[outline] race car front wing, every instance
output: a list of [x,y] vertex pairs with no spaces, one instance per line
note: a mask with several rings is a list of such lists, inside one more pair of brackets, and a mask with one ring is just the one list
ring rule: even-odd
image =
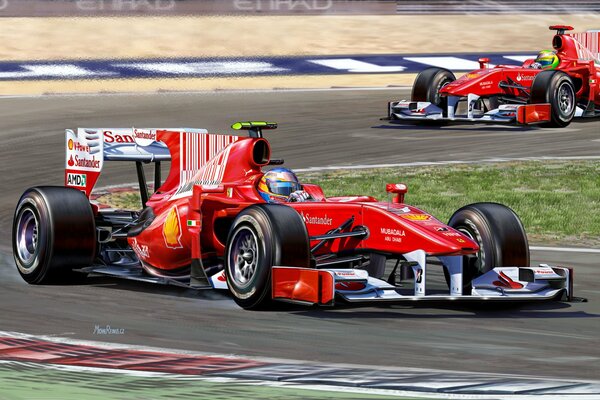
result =
[[547,122],[551,120],[551,113],[550,104],[504,104],[495,109],[485,112],[476,109],[475,105],[480,96],[470,94],[467,98],[467,114],[456,114],[457,105],[461,98],[454,96],[449,96],[447,109],[445,110],[429,102],[401,101],[388,103],[388,117],[383,119],[393,122],[400,122],[439,121],[459,123],[521,124],[526,125]]
[[366,270],[356,269],[315,269],[277,266],[272,269],[272,299],[308,305],[316,305],[333,306],[337,300],[349,303],[398,303],[420,301],[498,301],[521,302],[564,299],[570,302],[573,298],[573,268],[554,266],[543,264],[537,267],[497,267],[471,281],[470,294],[463,294],[462,271],[462,256],[439,257],[450,275],[450,288],[448,294],[427,293],[426,255],[424,251],[418,250],[403,256],[410,262],[414,278],[414,293],[402,294],[406,289],[395,286],[381,279],[371,277]]

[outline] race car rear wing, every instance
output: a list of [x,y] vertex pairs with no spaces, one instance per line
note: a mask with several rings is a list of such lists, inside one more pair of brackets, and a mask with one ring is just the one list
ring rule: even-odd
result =
[[[66,131],[65,185],[82,191],[89,197],[98,180],[105,161],[135,161],[143,206],[148,199],[148,191],[142,163],[154,163],[154,188],[166,191],[175,190],[174,198],[191,194],[196,174],[207,165],[202,174],[202,181],[218,184],[226,163],[228,146],[242,137],[234,135],[210,134],[205,129],[183,128],[80,128]],[[232,125],[233,130],[247,130],[249,138],[261,138],[263,130],[276,128],[277,124],[273,122],[254,121],[252,122],[239,122]],[[161,161],[171,161],[171,168],[165,182],[161,184]],[[271,160],[270,165],[282,164],[284,160]]]
[[148,200],[148,192],[142,163],[155,163],[154,183],[156,188],[161,187],[161,161],[177,160],[177,165],[172,165],[172,170],[167,180],[173,186],[184,186],[189,179],[214,156],[239,137],[235,136],[209,134],[206,129],[175,128],[79,128],[75,131],[68,129],[66,135],[65,185],[82,191],[89,197],[100,176],[105,161],[135,161],[143,204]]

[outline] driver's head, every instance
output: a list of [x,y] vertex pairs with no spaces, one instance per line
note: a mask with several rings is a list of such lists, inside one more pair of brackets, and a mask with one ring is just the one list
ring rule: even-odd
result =
[[534,63],[538,63],[542,69],[546,69],[551,70],[557,68],[559,64],[559,59],[555,52],[551,50],[543,50],[539,52],[539,53]]
[[296,176],[292,171],[285,168],[275,168],[265,173],[260,180],[258,186],[258,193],[268,202],[286,202],[291,194],[296,191],[301,190],[301,186]]

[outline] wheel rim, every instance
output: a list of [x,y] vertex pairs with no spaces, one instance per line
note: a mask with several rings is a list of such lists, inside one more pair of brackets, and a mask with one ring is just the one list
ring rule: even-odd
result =
[[463,226],[455,228],[460,232],[474,241],[479,245],[479,250],[477,253],[477,261],[475,267],[478,273],[483,273],[483,267],[485,254],[483,252],[481,240],[478,240],[478,235],[471,232],[471,230],[466,227]]
[[18,258],[25,264],[30,264],[37,252],[38,246],[39,223],[34,213],[30,210],[26,208],[21,214],[17,223],[16,240]]
[[574,108],[575,104],[575,95],[572,86],[567,82],[563,82],[558,89],[558,106],[560,110],[562,115],[569,116],[572,112]]
[[439,106],[442,100],[442,97],[439,92],[441,89],[447,85],[452,82],[449,78],[444,78],[439,84],[436,89],[436,92],[434,100],[435,104]]
[[228,257],[228,262],[230,275],[237,285],[244,286],[254,277],[256,271],[259,258],[258,247],[258,241],[253,231],[245,226],[237,230],[233,238]]

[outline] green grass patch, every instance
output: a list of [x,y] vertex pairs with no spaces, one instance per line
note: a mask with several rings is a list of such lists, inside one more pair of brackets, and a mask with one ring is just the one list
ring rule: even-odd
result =
[[[404,183],[408,185],[407,203],[423,209],[443,221],[447,221],[455,210],[464,205],[475,202],[498,202],[510,207],[522,218],[531,243],[594,245],[600,244],[600,163],[593,161],[571,161],[567,162],[543,161],[489,163],[476,165],[468,164],[373,169],[365,170],[346,170],[306,173],[299,174],[301,181],[321,185],[327,196],[367,194],[383,200],[388,198],[385,188],[386,183]],[[139,196],[131,194],[117,193],[109,200],[120,207],[139,207]]]

